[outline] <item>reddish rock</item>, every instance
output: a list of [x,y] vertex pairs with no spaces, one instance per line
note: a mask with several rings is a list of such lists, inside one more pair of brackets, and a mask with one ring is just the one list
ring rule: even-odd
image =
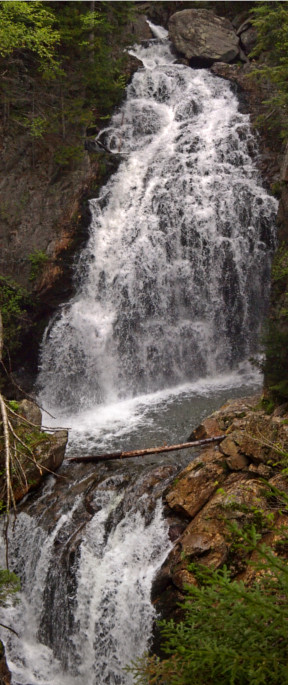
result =
[[228,467],[231,471],[240,471],[248,468],[249,464],[249,462],[248,458],[243,455],[239,453],[236,454],[226,459],[226,463]]
[[203,439],[213,437],[221,436],[224,432],[219,426],[217,419],[212,417],[208,417],[192,432],[188,439],[190,441]]
[[233,439],[228,437],[223,440],[223,441],[220,446],[220,451],[225,455],[229,457],[236,457],[239,455],[239,451]]
[[184,475],[180,477],[168,492],[166,496],[166,500],[169,506],[176,511],[187,515],[192,518],[196,515],[223,481],[225,477],[221,456],[219,452],[211,450],[208,455],[211,455],[211,463],[200,462],[192,463],[190,468],[185,470]]

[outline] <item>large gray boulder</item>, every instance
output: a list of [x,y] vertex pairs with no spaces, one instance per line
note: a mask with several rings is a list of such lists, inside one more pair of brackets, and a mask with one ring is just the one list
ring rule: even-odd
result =
[[211,11],[203,9],[186,9],[172,15],[169,21],[169,37],[177,51],[185,55],[188,59],[199,63],[203,62],[203,66],[209,65],[216,61],[230,62],[239,56],[239,39],[234,30],[232,25],[228,19],[216,16]]

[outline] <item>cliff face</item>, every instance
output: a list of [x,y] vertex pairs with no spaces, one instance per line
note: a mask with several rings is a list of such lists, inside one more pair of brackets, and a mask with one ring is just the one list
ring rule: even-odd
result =
[[[85,65],[88,57],[82,54],[83,72],[77,64],[79,48],[75,42],[75,56],[69,50],[63,57],[66,74],[53,81],[45,81],[37,70],[33,61],[24,53],[12,59],[3,74],[3,88],[0,92],[1,104],[0,113],[1,147],[0,180],[0,236],[1,244],[0,273],[2,292],[0,303],[4,319],[15,319],[10,332],[6,330],[9,347],[11,337],[19,336],[15,347],[9,348],[6,365],[12,356],[12,368],[26,367],[29,375],[20,375],[21,385],[30,390],[29,376],[37,370],[37,355],[39,342],[48,319],[58,306],[74,294],[73,274],[75,259],[87,239],[90,222],[89,198],[97,197],[98,190],[117,167],[118,161],[115,156],[95,149],[94,141],[98,131],[107,124],[107,115],[103,116],[109,105],[102,103],[100,93],[93,106],[93,98],[85,82]],[[117,27],[119,44],[114,45],[110,34],[107,35],[107,59],[114,66],[122,57],[124,47],[131,42],[151,37],[151,32],[143,14],[136,14],[127,25]],[[127,57],[121,64],[122,72],[120,78],[116,66],[111,73],[111,79],[120,79],[116,91],[109,81],[109,65],[101,64],[104,92],[106,78],[108,94],[112,88],[114,106],[121,87],[123,97],[125,84],[138,65],[137,60]],[[23,313],[17,309],[5,317],[6,303],[5,284],[22,289],[25,301]],[[76,25],[74,8],[67,9]]]
[[[288,495],[288,479],[282,472],[281,455],[288,450],[288,420],[287,405],[277,408],[271,415],[267,415],[259,403],[260,397],[254,397],[229,401],[194,430],[190,439],[200,439],[220,435],[224,438],[219,446],[206,448],[180,473],[166,492],[165,501],[166,505],[165,512],[170,525],[170,535],[175,544],[155,581],[153,591],[153,600],[162,616],[166,618],[179,615],[179,602],[183,601],[187,585],[197,585],[196,575],[191,569],[191,563],[210,569],[220,569],[225,563],[233,579],[240,580],[250,585],[257,576],[257,572],[248,562],[256,559],[256,553],[237,545],[235,530],[244,531],[253,525],[259,536],[259,544],[264,543],[279,552],[286,528],[286,514],[281,505],[281,494]],[[159,635],[156,627],[154,648],[159,651]]]

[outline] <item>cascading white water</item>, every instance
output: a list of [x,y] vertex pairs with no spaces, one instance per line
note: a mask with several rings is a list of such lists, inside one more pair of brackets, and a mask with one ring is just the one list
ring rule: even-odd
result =
[[81,285],[75,299],[63,309],[46,334],[43,344],[40,383],[43,387],[42,400],[51,406],[75,410],[173,386],[202,377],[225,373],[256,352],[260,326],[267,303],[270,258],[273,245],[273,217],[277,204],[260,185],[255,161],[256,147],[247,116],[239,113],[237,99],[228,83],[205,70],[194,70],[175,62],[166,38],[134,49],[132,53],[142,60],[144,67],[137,72],[128,88],[126,102],[100,137],[112,152],[122,156],[120,167],[91,204],[92,220],[90,240],[78,267]]
[[21,513],[18,518],[10,542],[10,552],[13,568],[21,577],[21,593],[19,603],[13,607],[1,610],[1,620],[18,631],[18,638],[4,630],[4,638],[14,685],[132,685],[134,678],[123,669],[148,649],[155,612],[150,600],[151,584],[156,570],[160,567],[171,547],[168,537],[168,527],[162,517],[162,506],[159,500],[150,521],[146,521],[141,511],[145,506],[146,494],[137,500],[120,521],[113,521],[113,516],[124,494],[115,492],[113,478],[109,477],[97,491],[93,503],[99,510],[87,525],[79,551],[79,556],[74,563],[70,564],[68,545],[74,533],[73,518],[81,504],[79,496],[71,509],[61,516],[54,529],[49,533],[29,515]]
[[[92,221],[90,241],[78,265],[79,292],[71,303],[64,307],[47,332],[43,343],[40,382],[43,402],[65,412],[102,403],[96,415],[92,409],[66,420],[76,431],[76,449],[91,449],[92,425],[97,441],[108,449],[114,438],[111,415],[115,425],[117,446],[128,425],[139,434],[140,423],[146,440],[164,397],[170,440],[186,439],[192,427],[190,392],[197,394],[197,378],[201,377],[202,403],[208,404],[211,391],[233,387],[233,369],[257,349],[258,334],[267,300],[270,256],[273,248],[273,217],[277,204],[260,185],[256,167],[256,145],[249,127],[249,118],[238,111],[237,100],[228,83],[203,70],[193,70],[175,63],[162,29],[156,29],[159,40],[133,50],[145,67],[137,72],[127,90],[126,102],[100,137],[123,161],[97,199],[91,201]],[[23,513],[18,517],[9,552],[22,581],[21,603],[4,612],[3,622],[17,628],[20,640],[6,633],[7,651],[15,685],[130,685],[131,677],[122,668],[147,648],[154,612],[150,602],[151,579],[171,547],[159,505],[145,523],[145,495],[136,496],[120,518],[118,508],[129,496],[117,493],[113,477],[102,482],[95,495],[90,522],[85,527],[74,561],[64,555],[88,511],[77,497],[65,495],[64,510],[48,532],[44,518],[38,521]],[[183,384],[173,405],[174,385]],[[172,438],[172,404],[176,419]],[[142,393],[151,391],[148,405]],[[182,394],[187,405],[184,418]],[[135,400],[118,401],[138,395]]]

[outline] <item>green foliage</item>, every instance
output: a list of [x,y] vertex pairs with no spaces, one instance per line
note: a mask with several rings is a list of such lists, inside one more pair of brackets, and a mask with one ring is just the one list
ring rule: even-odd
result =
[[6,606],[12,595],[16,594],[20,589],[20,582],[18,576],[14,573],[8,570],[0,569],[0,606]]
[[275,408],[275,403],[271,397],[263,397],[259,403],[259,409],[264,409],[264,410],[268,415],[272,414]]
[[54,28],[55,20],[54,14],[43,2],[33,1],[35,2],[16,1],[10,0],[10,2],[0,2],[0,55],[5,58],[15,52],[19,52],[25,50],[29,50],[37,57],[40,62],[42,69],[53,68],[58,68],[58,62],[55,56],[55,50],[60,41],[60,32]]
[[288,282],[288,249],[286,245],[281,245],[278,249],[274,257],[271,275],[273,283],[281,286],[282,284],[282,289],[286,289],[286,285]]
[[68,1],[62,3],[48,2],[12,2],[0,2],[0,54],[1,70],[4,75],[0,85],[3,105],[5,127],[10,126],[28,132],[31,139],[31,159],[33,167],[37,159],[37,152],[46,148],[55,151],[55,163],[64,169],[80,161],[83,155],[83,138],[86,126],[93,124],[99,127],[111,114],[113,109],[121,100],[129,74],[127,70],[127,54],[124,49],[130,41],[127,26],[133,15],[134,2],[97,2],[95,11],[91,11],[91,3]]
[[135,683],[149,685],[206,685],[210,683],[225,685],[284,685],[288,683],[287,661],[288,619],[288,563],[265,545],[259,545],[256,531],[253,526],[250,531],[242,536],[242,545],[246,550],[259,552],[256,564],[256,579],[252,587],[246,587],[242,581],[233,581],[227,569],[212,571],[204,567],[194,566],[190,569],[196,574],[199,585],[187,587],[187,596],[183,604],[184,618],[179,624],[172,620],[161,624],[164,647],[167,658],[162,661],[155,656],[145,658],[131,667],[135,677]]
[[0,309],[2,314],[3,324],[4,356],[5,360],[5,352],[9,351],[10,354],[14,353],[20,345],[19,336],[24,329],[27,321],[27,310],[31,305],[31,298],[23,288],[10,279],[0,277]]
[[288,101],[288,6],[286,2],[256,2],[252,11],[252,22],[257,30],[257,43],[255,48],[250,55],[250,57],[259,57],[261,54],[261,62],[254,73],[257,77],[267,80],[275,86],[275,91],[265,102],[269,108],[269,114],[264,116],[263,123],[268,127],[272,128],[276,126],[280,126],[281,132],[281,137],[286,141],[288,137],[288,119],[287,115]]
[[47,128],[47,123],[46,119],[42,116],[35,116],[31,118],[27,116],[22,118],[22,124],[26,127],[30,134],[32,138],[37,139],[42,138]]
[[12,410],[12,411],[17,412],[19,409],[19,403],[17,401],[13,400],[12,400],[8,402],[9,406]]
[[66,167],[71,166],[71,162],[76,162],[82,159],[84,154],[84,150],[82,145],[74,145],[76,146],[68,145],[61,145],[55,153],[54,159],[57,164],[62,167]]
[[36,250],[27,257],[30,263],[30,272],[29,281],[35,281],[41,273],[45,264],[46,264],[49,259],[48,255],[44,252],[40,250]]
[[271,315],[267,322],[263,340],[265,352],[265,358],[263,366],[265,378],[265,384],[271,394],[271,401],[283,402],[288,399],[288,303],[287,299],[288,285],[288,251],[287,246],[281,245],[278,249],[274,257],[271,274],[272,280],[272,293],[273,299],[272,303],[273,307]]

